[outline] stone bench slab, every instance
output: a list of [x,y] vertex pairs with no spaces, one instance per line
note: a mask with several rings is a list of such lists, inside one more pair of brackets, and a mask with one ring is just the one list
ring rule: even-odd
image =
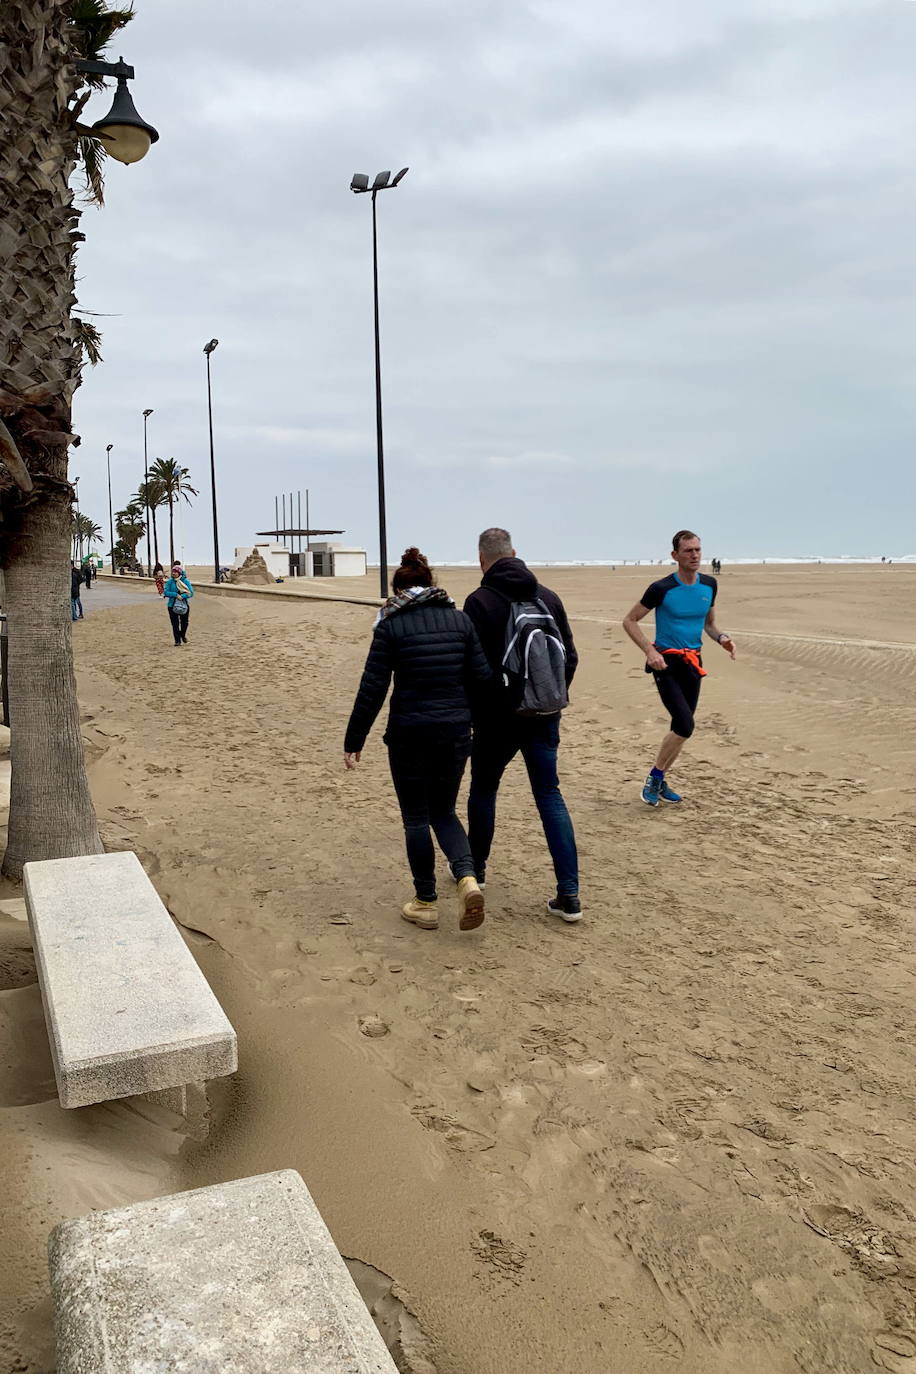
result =
[[62,1223],[52,1232],[49,1243],[50,1276],[56,1316],[58,1374],[311,1374],[397,1374],[395,1366],[299,1173],[288,1170],[216,1185]]
[[114,853],[28,863],[24,870],[25,894],[60,1103],[68,1108],[199,1082],[234,1073],[237,1067],[237,1040],[233,1029],[135,854]]

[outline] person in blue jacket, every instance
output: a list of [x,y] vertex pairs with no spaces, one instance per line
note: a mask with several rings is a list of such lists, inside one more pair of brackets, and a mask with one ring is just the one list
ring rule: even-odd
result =
[[167,605],[176,647],[187,644],[187,635],[189,616],[189,603],[194,594],[194,589],[180,562],[175,561],[171,569],[171,575],[165,582],[163,594]]

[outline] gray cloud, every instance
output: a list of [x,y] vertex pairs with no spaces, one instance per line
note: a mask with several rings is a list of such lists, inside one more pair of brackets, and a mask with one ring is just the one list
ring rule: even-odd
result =
[[[150,455],[179,457],[206,490],[207,450],[203,342],[220,337],[213,363],[223,553],[272,521],[274,492],[310,486],[315,521],[344,526],[352,540],[376,547],[369,203],[346,190],[352,171],[411,165],[407,180],[379,201],[383,366],[392,551],[417,541],[438,558],[471,557],[478,528],[506,522],[532,557],[650,556],[678,524],[698,527],[719,553],[911,552],[912,461],[916,408],[911,398],[914,192],[908,160],[916,126],[911,80],[916,5],[905,0],[706,0],[702,3],[470,3],[445,9],[414,0],[346,0],[320,16],[273,2],[253,12],[235,0],[146,0],[120,44],[137,69],[135,101],[163,136],[143,164],[110,168],[106,210],[85,212],[81,303],[104,313],[105,361],[77,394],[82,502],[103,523],[105,443],[112,442],[119,505],[142,475],[142,408],[152,406]],[[184,519],[185,556],[206,559],[210,544],[204,497]]]

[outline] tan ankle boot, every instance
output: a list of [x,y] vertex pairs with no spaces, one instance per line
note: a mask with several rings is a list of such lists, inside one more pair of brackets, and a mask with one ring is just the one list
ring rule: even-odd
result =
[[484,896],[474,876],[465,876],[458,881],[457,889],[461,911],[459,922],[459,929],[463,931],[478,928],[484,921]]
[[414,897],[402,907],[402,917],[422,929],[434,929],[438,927],[438,911],[436,902],[428,903]]

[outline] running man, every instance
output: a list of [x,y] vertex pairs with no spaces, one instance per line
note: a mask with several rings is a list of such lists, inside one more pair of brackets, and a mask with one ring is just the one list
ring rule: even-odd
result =
[[[651,585],[623,621],[624,630],[646,656],[646,672],[652,672],[663,703],[671,717],[671,728],[664,738],[655,761],[641,792],[643,802],[656,807],[660,800],[678,804],[683,798],[666,783],[666,772],[676,761],[686,740],[692,736],[702,677],[706,675],[700,654],[703,631],[735,660],[737,650],[729,633],[720,631],[715,622],[716,578],[700,573],[701,543],[698,535],[688,530],[680,530],[673,538],[671,555],[678,570]],[[651,611],[655,611],[655,641],[650,643],[637,624]]]

